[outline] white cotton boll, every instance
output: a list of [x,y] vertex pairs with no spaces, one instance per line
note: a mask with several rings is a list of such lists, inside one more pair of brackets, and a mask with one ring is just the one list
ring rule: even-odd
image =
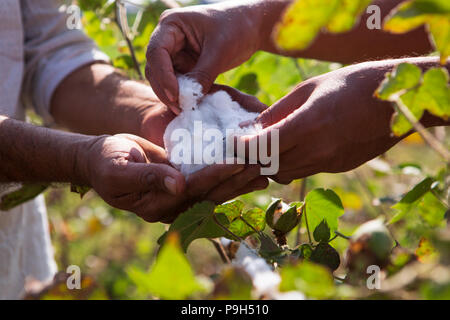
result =
[[273,292],[277,292],[281,279],[278,273],[275,273],[265,260],[258,255],[256,251],[248,247],[243,241],[240,245],[235,258],[233,264],[243,268],[248,273],[252,280],[253,285],[258,296],[265,294],[271,295]]
[[197,105],[198,100],[203,96],[202,91],[202,86],[197,82],[187,77],[183,76],[178,76],[179,92],[179,103],[182,110],[194,109]]
[[[259,115],[256,113],[252,113],[245,110],[224,91],[219,91],[202,97],[202,90],[201,85],[189,78],[182,76],[178,78],[180,95],[179,99],[182,112],[167,126],[164,136],[164,143],[169,155],[170,162],[186,176],[202,169],[213,163],[206,163],[204,157],[205,152],[209,155],[209,147],[221,144],[223,149],[213,153],[214,163],[224,163],[227,154],[231,154],[231,151],[234,145],[233,138],[237,136],[249,134],[256,134],[262,127],[254,125],[244,128],[239,127],[240,123],[254,120]],[[185,148],[181,148],[179,133],[178,129],[183,129],[189,133],[189,137],[182,141]],[[213,131],[207,129],[215,129],[214,133],[220,133],[221,137],[221,141],[215,139],[206,137],[205,133],[210,133]],[[190,146],[190,154],[184,155],[179,149],[189,149]],[[199,130],[199,123],[201,127]]]

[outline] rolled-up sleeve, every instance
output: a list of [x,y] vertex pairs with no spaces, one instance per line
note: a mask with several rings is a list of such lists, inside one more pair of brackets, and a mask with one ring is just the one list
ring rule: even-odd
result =
[[31,106],[43,117],[46,122],[52,122],[50,111],[50,106],[52,95],[61,81],[72,72],[84,65],[97,61],[108,62],[108,57],[97,48],[93,41],[89,39],[81,30],[67,28],[68,17],[65,11],[61,10],[56,0],[21,0],[25,40],[25,70],[23,82],[22,95],[25,106]]

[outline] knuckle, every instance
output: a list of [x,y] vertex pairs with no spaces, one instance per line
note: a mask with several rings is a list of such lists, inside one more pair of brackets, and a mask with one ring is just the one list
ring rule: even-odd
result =
[[173,21],[178,19],[180,15],[180,9],[176,8],[171,8],[173,9],[168,9],[164,10],[160,16],[159,22],[161,23],[165,23]]
[[194,70],[196,71],[189,72],[188,75],[189,77],[194,78],[203,86],[205,90],[209,88],[205,88],[205,85],[209,85],[213,83],[214,82],[214,78],[209,72],[202,70]]

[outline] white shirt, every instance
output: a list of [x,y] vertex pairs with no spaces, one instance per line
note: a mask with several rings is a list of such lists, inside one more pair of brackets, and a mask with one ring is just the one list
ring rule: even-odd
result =
[[[32,107],[47,121],[51,121],[49,109],[52,94],[60,82],[73,71],[86,64],[96,60],[108,61],[107,56],[100,52],[90,40],[79,30],[71,30],[67,28],[67,16],[63,11],[59,11],[58,0],[0,0],[0,114],[20,120],[25,120],[25,107]],[[41,196],[7,212],[0,211],[0,299],[16,299],[22,297],[25,277],[32,277],[41,281],[47,281],[52,278],[57,269],[53,257],[44,200]]]

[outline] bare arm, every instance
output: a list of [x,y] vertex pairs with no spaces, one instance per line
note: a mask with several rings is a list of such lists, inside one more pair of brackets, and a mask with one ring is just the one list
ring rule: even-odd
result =
[[[369,14],[365,13],[361,18],[358,24],[351,31],[341,34],[321,33],[312,44],[310,47],[305,50],[294,52],[282,52],[275,45],[271,36],[266,37],[266,41],[262,42],[260,49],[271,52],[291,56],[339,62],[346,64],[371,60],[377,60],[387,58],[396,58],[406,56],[417,56],[430,53],[432,49],[429,39],[424,27],[421,27],[411,32],[403,34],[393,34],[377,29],[372,30],[368,29],[366,24]],[[272,30],[276,23],[279,21],[284,10],[291,1],[281,0],[283,1],[269,1],[265,10],[264,30]],[[379,6],[381,11],[381,21],[390,13],[389,12],[404,0],[375,0],[372,4]]]
[[[243,1],[227,1],[223,3],[169,10],[164,13],[150,40],[147,55],[146,75],[158,97],[175,112],[179,112],[178,103],[178,86],[175,73],[179,72],[197,80],[207,93],[218,75],[239,65],[251,57],[256,51],[261,50],[298,57],[312,58],[349,64],[360,61],[407,56],[421,55],[431,52],[431,46],[423,27],[403,35],[388,34],[380,30],[369,30],[366,26],[367,14],[363,17],[358,25],[351,31],[341,34],[320,34],[308,49],[296,52],[280,52],[273,42],[272,33],[275,26],[280,20],[284,11],[292,1],[288,0],[267,0]],[[402,0],[377,0],[373,3],[381,7],[382,18]]]
[[0,116],[0,157],[1,161],[0,172],[0,182],[71,182],[83,184],[88,183],[81,173],[80,166],[82,162],[80,158],[80,150],[86,147],[91,142],[92,138],[87,136],[65,133],[54,130],[38,127],[19,121]]

